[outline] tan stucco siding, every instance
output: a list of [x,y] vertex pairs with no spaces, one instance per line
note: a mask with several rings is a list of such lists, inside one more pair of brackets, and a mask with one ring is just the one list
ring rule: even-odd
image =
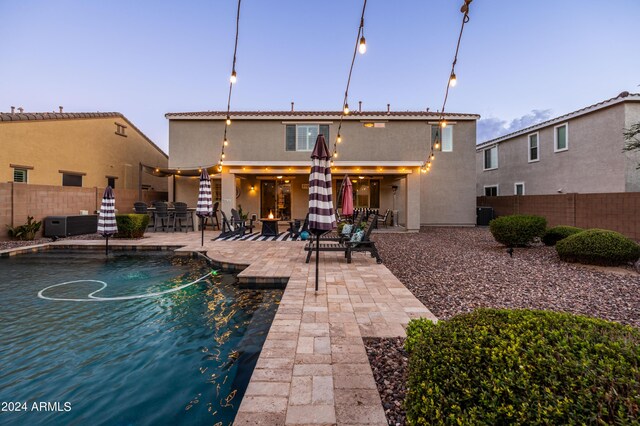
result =
[[[640,169],[638,168],[640,164],[640,150],[624,152],[625,160],[625,187],[627,192],[640,192]],[[640,123],[640,103],[629,103],[625,105],[625,129],[629,129],[634,124]],[[639,134],[636,138],[640,138]]]
[[[525,182],[525,195],[553,194],[560,191],[564,193],[590,193],[625,192],[625,157],[622,153],[625,104],[620,104],[536,130],[539,135],[539,162],[528,162],[528,133],[498,143],[498,169],[483,171],[483,149],[476,152],[477,192],[478,197],[484,195],[484,186],[499,185],[499,195],[514,195],[514,186],[516,182]],[[568,150],[554,153],[554,127],[568,122]]]
[[[82,185],[86,187],[104,187],[107,183],[106,175],[116,177],[116,188],[133,189],[138,187],[139,162],[160,167],[166,167],[168,163],[167,157],[152,145],[125,120],[119,117],[103,118],[4,122],[0,123],[0,180],[4,182],[13,181],[13,169],[10,164],[34,167],[28,173],[28,183],[47,185],[62,185],[62,175],[60,170],[84,173]],[[167,179],[144,174],[142,182],[159,191],[167,191]],[[115,122],[126,126],[126,137],[117,135]]]

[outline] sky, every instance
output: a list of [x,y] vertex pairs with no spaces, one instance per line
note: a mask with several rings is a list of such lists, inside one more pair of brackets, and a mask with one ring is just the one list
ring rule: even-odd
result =
[[[161,148],[168,152],[168,125],[165,112],[225,110],[235,31],[236,0],[181,1],[131,0],[0,0],[0,111],[9,111],[11,106],[22,107],[28,112],[54,111],[61,104],[66,112],[115,111],[123,113]],[[465,28],[456,69],[458,84],[450,93],[446,111],[480,114],[477,143],[618,95],[621,91],[640,92],[640,62],[637,39],[638,0],[476,0],[471,3],[470,20]],[[359,0],[242,0],[237,66],[238,81],[233,90],[232,110],[288,110],[293,100],[297,110],[340,110],[363,2]],[[356,58],[349,99],[352,108],[362,101],[364,110],[385,110],[388,102],[395,111],[441,108],[462,17],[459,10],[463,0],[368,0],[365,18],[367,53]]]

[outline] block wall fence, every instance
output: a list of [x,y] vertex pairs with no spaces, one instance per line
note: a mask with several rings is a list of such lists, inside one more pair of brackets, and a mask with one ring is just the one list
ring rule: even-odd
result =
[[[99,208],[102,198],[104,188],[69,187],[25,184],[8,182],[9,183],[0,183],[0,240],[8,239],[7,226],[17,226],[26,223],[28,216],[32,216],[39,221],[47,216],[58,215],[79,215],[81,210],[88,210],[91,215]],[[133,205],[138,199],[138,189],[119,189],[114,190],[116,201],[116,208],[120,214],[133,212]],[[150,191],[142,191],[143,201],[147,203],[158,200],[167,200],[168,192]]]
[[568,225],[583,228],[599,228],[617,231],[635,240],[640,240],[640,192],[628,192],[624,193],[563,194],[541,195],[507,196],[488,197],[482,196],[477,198],[477,207],[493,207],[496,216],[501,216],[515,214],[528,214],[544,216],[547,220],[549,227],[559,225]]

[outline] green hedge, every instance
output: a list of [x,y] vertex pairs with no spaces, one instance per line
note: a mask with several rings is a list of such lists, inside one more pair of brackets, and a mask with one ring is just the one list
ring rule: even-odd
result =
[[142,238],[146,230],[149,223],[149,216],[146,214],[119,214],[115,216],[118,228],[118,233],[116,234],[116,238]]
[[568,262],[576,262],[588,264],[605,265],[619,265],[634,262],[640,258],[640,245],[621,234],[614,231],[598,229],[591,229],[570,236],[560,241],[556,245],[556,249],[561,259]]
[[434,324],[426,320],[414,320],[408,325],[406,346],[409,356],[408,390],[405,402],[408,424],[428,425],[435,424],[518,424],[535,425],[558,424],[637,424],[640,420],[640,330],[631,327],[596,319],[563,313],[541,311],[481,309]]
[[489,222],[490,230],[495,240],[500,243],[510,247],[519,247],[528,245],[533,242],[536,238],[541,238],[544,234],[546,230],[546,220],[544,217],[531,215],[512,215],[496,218]]
[[548,246],[554,246],[559,241],[569,236],[583,231],[583,229],[578,227],[568,226],[561,225],[553,227],[547,230],[542,238],[543,243]]

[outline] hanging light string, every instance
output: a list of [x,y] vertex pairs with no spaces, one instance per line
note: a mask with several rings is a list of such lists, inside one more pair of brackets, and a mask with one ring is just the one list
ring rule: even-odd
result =
[[337,145],[342,142],[341,130],[344,117],[349,114],[348,98],[348,94],[353,70],[355,61],[358,51],[363,55],[366,51],[366,40],[364,36],[364,16],[367,4],[367,0],[364,0],[361,17],[351,62],[344,96],[337,134],[334,143],[331,164],[333,165],[334,159],[338,157]]
[[228,128],[231,124],[230,110],[232,89],[237,80],[236,66],[238,41],[241,0],[238,0],[237,7],[235,40],[232,65],[232,71],[230,77],[227,106],[226,118],[224,128],[224,135],[221,148],[221,154],[218,163],[218,171],[221,172],[225,156],[225,149],[229,143],[227,138]]
[[430,170],[432,162],[435,158],[434,152],[440,148],[442,131],[447,125],[445,117],[445,111],[449,93],[449,89],[457,84],[457,79],[455,73],[455,67],[457,63],[458,55],[465,24],[469,22],[469,9],[470,3],[474,0],[464,0],[464,3],[460,10],[463,15],[461,26],[453,60],[450,75],[447,84],[439,120],[438,122],[439,128],[436,134],[435,140],[432,140],[430,154],[421,167],[421,170],[424,174]]

